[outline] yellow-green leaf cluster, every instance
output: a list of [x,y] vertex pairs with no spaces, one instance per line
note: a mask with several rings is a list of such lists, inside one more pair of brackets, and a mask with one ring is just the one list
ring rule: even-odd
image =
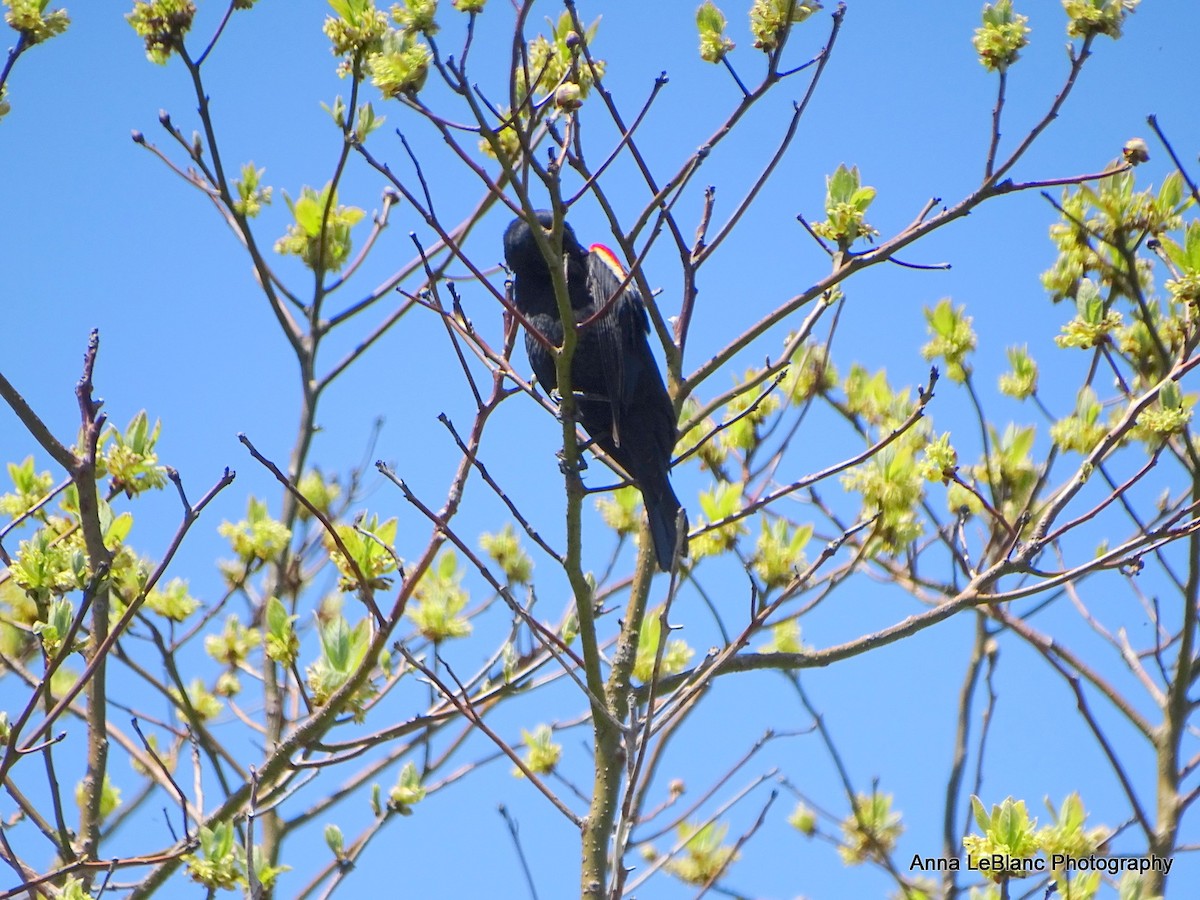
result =
[[1076,296],[1076,316],[1062,327],[1062,333],[1055,338],[1056,345],[1065,348],[1089,349],[1111,342],[1111,333],[1123,325],[1120,312],[1108,308],[1095,283],[1088,277],[1079,283]]
[[[553,772],[561,758],[562,746],[553,740],[553,730],[549,725],[540,724],[531,732],[522,728],[521,737],[526,749],[524,761],[529,770],[538,775],[547,775]],[[520,768],[514,768],[514,776],[523,777],[524,773]]]
[[527,49],[527,70],[521,70],[519,86],[523,96],[531,93],[546,96],[556,92],[560,86],[570,83],[578,88],[577,98],[580,102],[586,98],[594,81],[592,65],[597,75],[603,76],[606,66],[604,61],[593,56],[591,67],[578,50],[581,40],[590,46],[598,30],[599,19],[593,22],[582,36],[575,32],[570,12],[563,12],[556,23],[551,24],[550,36],[539,35],[529,42]]
[[1133,250],[1148,234],[1159,239],[1182,223],[1181,210],[1187,204],[1182,177],[1177,173],[1166,176],[1156,195],[1151,189],[1136,191],[1134,172],[1121,171],[1096,183],[1065,189],[1061,200],[1062,218],[1050,228],[1051,238],[1059,252],[1051,268],[1042,274],[1042,281],[1054,300],[1074,298],[1083,278],[1092,275],[1098,283],[1113,292],[1129,296],[1135,284],[1143,295],[1151,293],[1153,285],[1150,261],[1138,257],[1132,274],[1128,269]]
[[1172,435],[1182,433],[1192,416],[1192,408],[1194,398],[1184,398],[1176,382],[1168,382],[1161,388],[1156,402],[1142,410],[1137,419],[1137,430],[1143,434],[1151,436],[1159,442],[1163,439]]
[[291,538],[291,532],[283,523],[270,517],[265,503],[251,496],[248,503],[247,518],[235,524],[225,521],[218,528],[218,533],[229,540],[234,553],[244,562],[258,561],[271,562],[278,558],[288,546]]
[[354,131],[350,139],[362,144],[368,136],[382,126],[387,117],[376,115],[373,106],[369,101],[359,105]]
[[177,706],[176,712],[179,719],[185,722],[189,721],[188,708],[192,710],[201,722],[213,719],[220,713],[222,706],[220,701],[213,693],[208,690],[200,678],[194,678],[183,692],[176,687],[172,686],[167,690]]
[[224,820],[211,827],[201,826],[198,833],[198,851],[184,857],[189,877],[194,881],[212,890],[230,890],[245,880],[245,855],[243,847],[236,837],[232,822]]
[[[710,491],[702,493],[699,498],[704,520],[700,524],[717,522],[741,511],[744,482],[719,482]],[[748,532],[744,520],[737,520],[699,535],[690,541],[690,550],[693,560],[698,561],[707,556],[717,556],[733,548],[740,534]]]
[[891,431],[903,423],[913,412],[914,406],[908,389],[894,390],[888,382],[886,372],[883,368],[872,374],[855,362],[843,382],[843,387],[846,397],[845,403],[848,411],[883,431]]
[[703,825],[684,821],[677,828],[678,841],[683,845],[682,851],[666,863],[667,870],[686,883],[694,885],[706,885],[726,871],[739,855],[734,847],[723,843],[728,831],[728,825],[711,822]]
[[237,696],[241,690],[241,680],[236,670],[226,670],[218,675],[213,691],[216,696],[224,698],[229,698]]
[[[1101,827],[1089,829],[1085,827],[1087,814],[1078,793],[1071,793],[1057,811],[1047,799],[1047,806],[1053,819],[1053,824],[1041,829],[1037,836],[1039,848],[1046,858],[1052,860],[1057,856],[1076,858],[1085,858],[1095,855],[1110,833],[1107,828]],[[1094,890],[1089,894],[1072,882],[1068,891],[1068,874],[1061,870],[1054,870],[1054,877],[1062,897],[1084,897],[1094,895]],[[1097,875],[1097,887],[1099,873],[1083,873]]]
[[392,30],[382,38],[378,49],[367,56],[367,64],[373,83],[386,98],[395,98],[404,95],[416,94],[424,86],[433,57],[430,48],[412,32]]
[[529,118],[523,112],[514,118],[510,109],[506,107],[500,110],[501,116],[500,128],[490,132],[496,143],[486,137],[481,138],[478,145],[481,151],[490,158],[497,159],[511,166],[518,160],[522,147],[517,128],[522,127]]
[[824,395],[833,389],[838,384],[838,372],[829,358],[827,346],[806,342],[793,354],[788,372],[781,383],[781,388],[792,403],[803,403],[819,395]]
[[85,889],[84,883],[80,880],[72,876],[67,878],[58,892],[57,897],[61,900],[91,900],[92,895]]
[[156,64],[164,65],[172,53],[182,47],[183,38],[190,29],[196,12],[196,7],[192,0],[138,0],[126,18],[135,31],[144,41],[147,58]]
[[1161,244],[1168,257],[1178,270],[1178,274],[1173,278],[1166,281],[1164,286],[1176,302],[1194,305],[1200,301],[1200,220],[1192,220],[1186,229],[1182,246],[1166,236],[1161,240]]
[[245,663],[251,650],[261,645],[262,635],[257,629],[244,627],[236,614],[231,614],[226,619],[222,633],[206,635],[204,643],[205,650],[214,660],[231,668],[239,666]]
[[32,630],[41,640],[44,652],[48,658],[53,657],[59,653],[67,636],[74,617],[74,605],[68,600],[56,598],[50,601],[45,618],[34,623]]
[[[330,514],[334,502],[341,494],[341,488],[334,479],[326,477],[319,469],[311,469],[303,475],[298,484],[299,491],[317,510],[326,515]],[[305,506],[301,505],[298,511],[299,517],[303,520],[310,519],[312,515]]]
[[[661,608],[646,612],[641,625],[633,673],[634,678],[643,683],[649,683],[654,676],[654,665],[662,638]],[[659,677],[676,674],[684,670],[695,653],[683,639],[670,639],[664,649],[658,672]]]
[[[112,551],[117,552],[123,549],[124,542],[133,526],[133,518],[130,512],[115,513],[108,502],[101,498],[97,501],[98,509],[98,519],[105,547]],[[115,568],[118,564],[127,565],[136,562],[136,558],[127,557],[123,559],[114,559],[113,564]]]
[[253,845],[251,853],[254,876],[258,884],[264,888],[264,892],[269,893],[279,875],[290,870],[292,866],[286,865],[273,866],[263,853],[260,845]]
[[752,560],[753,569],[767,588],[779,587],[791,581],[799,570],[806,566],[803,550],[812,536],[813,528],[811,524],[802,525],[792,529],[785,519],[777,519],[769,523],[764,517],[761,531]]
[[1132,389],[1139,392],[1159,383],[1165,376],[1178,352],[1190,338],[1191,329],[1187,307],[1168,297],[1165,301],[1154,300],[1131,310],[1131,322],[1114,332],[1114,340],[1124,358],[1137,374],[1130,385]]
[[1038,368],[1036,362],[1029,354],[1027,346],[1007,348],[1006,353],[1012,370],[999,377],[999,389],[1003,394],[1023,401],[1036,392],[1038,385]]
[[1085,385],[1078,393],[1075,409],[1071,415],[1054,423],[1050,429],[1051,440],[1065,451],[1072,451],[1086,455],[1100,442],[1108,431],[1108,427],[1100,417],[1103,409],[1093,389]]
[[234,181],[234,186],[237,196],[232,205],[237,214],[249,219],[257,216],[261,211],[263,206],[271,204],[273,188],[269,186],[262,186],[260,182],[265,169],[256,168],[252,161],[243,165],[241,171],[241,178]]
[[954,308],[949,298],[943,298],[933,310],[928,308],[924,309],[928,330],[932,339],[922,347],[921,354],[927,360],[941,359],[945,361],[947,374],[951,380],[960,383],[965,381],[970,372],[967,359],[976,346],[977,339],[972,327],[973,319],[965,314],[965,307]]
[[780,653],[791,654],[803,652],[804,646],[801,639],[801,628],[795,618],[789,618],[774,624],[771,629],[771,637],[759,650],[764,653]]
[[330,183],[319,192],[308,186],[303,187],[300,198],[294,201],[285,191],[284,195],[295,222],[288,226],[287,233],[276,241],[274,248],[278,254],[298,256],[306,266],[314,271],[333,272],[340,270],[348,258],[352,248],[350,230],[364,217],[364,211],[357,207],[340,205]]
[[150,775],[153,771],[161,771],[159,764],[169,772],[174,772],[178,763],[178,752],[168,752],[162,748],[158,735],[154,733],[146,734],[148,750],[157,756],[157,761],[153,761],[149,753],[137,756],[131,756],[129,761],[131,769],[139,775],[145,776]]
[[764,394],[763,389],[767,383],[762,380],[760,370],[749,369],[740,383],[735,380],[735,384],[743,389],[726,406],[725,420],[726,425],[720,433],[720,439],[724,449],[748,452],[758,446],[761,439],[761,428],[780,405],[779,395],[773,390]]
[[[348,560],[328,533],[323,537],[324,545],[339,572],[339,589],[346,591],[354,591],[364,587],[372,589],[386,589],[393,582],[389,576],[397,567],[396,559],[389,548],[395,545],[398,525],[396,517],[380,523],[377,515],[364,517],[358,527],[346,524],[338,524],[333,527],[349,554]],[[355,563],[366,584],[360,585],[358,576],[355,571]]]
[[166,482],[166,470],[158,464],[155,448],[161,432],[161,421],[156,420],[152,429],[149,425],[147,416],[144,410],[135,415],[123,433],[113,426],[106,432],[103,451],[104,465],[114,491],[122,491],[129,497],[149,490],[162,488]]
[[367,53],[378,48],[379,43],[388,30],[387,14],[375,7],[374,0],[328,0],[336,15],[327,17],[323,26],[324,33],[331,40],[333,53],[340,56],[363,56]]
[[699,459],[702,467],[715,473],[719,472],[725,462],[727,454],[720,441],[714,438],[718,424],[711,418],[697,419],[701,405],[693,398],[689,398],[685,401],[681,417],[682,422],[696,421],[680,438],[678,445],[685,452],[697,447],[695,454]]
[[[997,507],[1009,522],[1014,521],[1025,509],[1039,476],[1032,460],[1032,451],[1036,433],[1033,426],[1022,428],[1009,424],[1001,435],[989,428],[992,451],[988,459],[972,466],[969,473],[977,483],[994,492]],[[977,514],[983,509],[978,499],[959,485],[951,484],[947,493],[948,507],[955,512],[965,507],[971,514]]]
[[878,517],[871,529],[869,552],[903,553],[922,533],[922,521],[917,514],[918,505],[924,496],[924,479],[922,470],[915,460],[912,448],[900,443],[894,443],[879,451],[866,462],[847,473],[841,480],[845,487],[862,495],[865,514],[877,513]]
[[5,21],[15,30],[20,33],[26,44],[31,45],[43,42],[65,31],[71,22],[66,10],[58,9],[47,12],[48,0],[4,0],[6,8]]
[[854,801],[854,810],[841,823],[843,839],[837,850],[846,864],[851,865],[860,864],[868,860],[884,860],[888,858],[903,830],[900,814],[891,810],[892,795],[875,791],[872,795],[857,794]]
[[181,622],[187,619],[199,606],[199,601],[189,594],[188,582],[179,578],[174,578],[163,588],[156,587],[147,593],[146,606],[154,612],[172,621]]
[[326,825],[323,832],[326,843],[336,859],[340,862],[345,860],[344,839],[344,835],[340,827],[335,824],[331,823]]
[[[127,606],[141,597],[147,586],[153,566],[150,562],[141,558],[127,545],[113,547],[114,553],[111,560],[109,574],[111,608],[110,615],[120,618]],[[126,512],[120,518],[124,520],[119,531],[132,522],[132,517]],[[185,599],[178,611],[191,604]]]
[[922,476],[926,481],[948,483],[952,481],[957,471],[958,463],[957,452],[950,443],[950,433],[944,433],[939,438],[926,444],[923,450],[923,455],[919,465]]
[[400,29],[409,34],[424,34],[432,37],[439,30],[435,20],[437,8],[437,0],[403,0],[403,2],[394,4],[391,8],[391,15],[393,20]]
[[975,31],[973,43],[982,65],[992,71],[1002,71],[1018,59],[1019,51],[1028,44],[1027,36],[1031,30],[1027,25],[1028,17],[1014,13],[1011,0],[999,0],[994,4],[986,4],[983,9],[982,26]]
[[532,560],[522,548],[512,523],[507,523],[499,533],[481,535],[480,546],[500,567],[510,584],[526,584],[531,580],[533,564]]
[[788,818],[788,824],[808,837],[814,836],[817,829],[817,818],[815,810],[803,802],[799,801]]
[[0,582],[0,652],[7,658],[26,662],[36,649],[36,643],[31,634],[32,627],[39,619],[38,603],[9,578]]
[[410,760],[403,767],[396,783],[389,792],[389,807],[401,815],[411,815],[412,811],[411,807],[422,801],[426,795],[426,789],[422,786],[420,775],[415,764]]
[[865,220],[865,214],[877,193],[875,188],[861,184],[861,177],[857,166],[848,168],[842,163],[833,175],[826,177],[827,191],[825,203],[826,219],[813,224],[812,229],[818,235],[835,242],[842,251],[846,250],[859,238],[871,239],[879,232]]
[[[1039,843],[1036,829],[1037,821],[1029,817],[1024,801],[1007,798],[1000,804],[993,806],[989,815],[978,797],[971,796],[972,808],[976,822],[983,835],[967,835],[963,841],[964,847],[972,860],[999,855],[1007,859],[1020,860],[1029,859],[1039,851]],[[1020,878],[1030,874],[1022,868],[1000,868],[987,868],[985,877],[996,882],[1011,878]]]
[[[306,679],[315,705],[322,706],[328,703],[333,694],[345,684],[364,662],[371,638],[370,623],[368,619],[363,619],[352,629],[340,613],[320,624],[318,629],[321,643],[321,656],[306,669]],[[349,705],[357,720],[362,711],[362,706],[371,695],[372,689],[368,684],[350,700]]]
[[89,569],[80,531],[76,530],[68,536],[61,535],[50,526],[39,529],[28,539],[20,543],[9,569],[13,581],[39,604],[47,604],[52,598],[84,587],[88,581]]
[[1141,0],[1063,0],[1063,6],[1069,18],[1067,33],[1073,37],[1085,37],[1093,35],[1103,35],[1116,39],[1121,37],[1125,17],[1136,10]]
[[815,12],[822,9],[822,3],[817,0],[755,0],[750,12],[750,30],[755,39],[754,46],[766,52],[770,52],[776,49],[792,25],[806,20]]
[[697,10],[696,21],[699,34],[699,49],[702,60],[713,63],[720,62],[735,46],[734,42],[725,34],[726,18],[719,8],[710,0],[706,0]]
[[641,521],[641,495],[635,486],[628,485],[610,493],[607,497],[597,497],[596,505],[606,525],[621,535],[637,534]]
[[462,575],[457,568],[457,560],[454,552],[447,552],[425,573],[416,589],[414,598],[408,605],[406,613],[424,637],[436,643],[447,639],[464,637],[470,634],[472,629],[471,623],[461,614],[469,599],[468,593],[461,585]]
[[268,659],[290,668],[299,654],[299,638],[294,627],[299,615],[289,614],[279,597],[272,596],[268,602],[266,612],[265,651]]
[[0,512],[15,518],[23,516],[43,499],[53,486],[53,477],[47,470],[40,473],[35,471],[33,455],[25,458],[20,464],[8,463],[7,470],[15,491],[0,496]]
[[1151,876],[1147,875],[1140,875],[1134,872],[1127,872],[1122,878],[1118,886],[1118,900],[1164,900],[1163,896],[1155,892],[1151,889],[1149,880]]

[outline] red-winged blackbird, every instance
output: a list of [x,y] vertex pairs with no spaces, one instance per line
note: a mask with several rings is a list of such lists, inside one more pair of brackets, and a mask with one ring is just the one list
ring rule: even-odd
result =
[[[669,570],[677,542],[677,518],[681,505],[669,482],[670,460],[678,435],[675,413],[647,339],[649,321],[641,295],[630,283],[615,302],[609,303],[626,277],[613,252],[599,243],[584,251],[570,226],[564,223],[562,243],[569,295],[576,322],[584,322],[608,304],[608,312],[581,330],[572,360],[571,372],[580,423],[596,443],[623,468],[642,493],[659,568]],[[504,233],[505,259],[514,279],[515,304],[529,324],[555,346],[562,346],[564,332],[549,268],[526,220],[517,218]],[[549,350],[527,330],[525,343],[529,361],[539,382],[548,391],[557,388],[555,362]],[[539,223],[548,231],[553,224],[550,212],[538,212]]]

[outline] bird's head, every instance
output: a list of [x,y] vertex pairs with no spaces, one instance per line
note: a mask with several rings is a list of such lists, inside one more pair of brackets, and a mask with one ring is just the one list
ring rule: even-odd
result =
[[[522,218],[515,218],[504,232],[504,256],[509,269],[518,277],[548,277],[549,271],[544,257],[538,245],[529,222]],[[579,242],[571,226],[564,221],[563,226],[562,246],[565,255],[582,260],[586,259],[587,252]],[[549,234],[553,226],[553,217],[551,211],[541,210],[536,213],[537,220],[544,233]]]

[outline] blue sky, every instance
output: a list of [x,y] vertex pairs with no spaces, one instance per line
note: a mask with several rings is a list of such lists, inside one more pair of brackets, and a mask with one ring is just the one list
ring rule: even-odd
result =
[[[221,588],[213,560],[229,553],[215,526],[241,518],[250,492],[279,504],[277,487],[236,442],[240,431],[281,464],[290,448],[300,407],[295,364],[256,285],[246,256],[205,199],[129,138],[134,128],[167,149],[157,118],[163,108],[186,135],[199,126],[185,69],[148,63],[118,4],[73,4],[69,33],[20,58],[8,85],[12,111],[0,125],[0,241],[6,261],[0,330],[0,368],[63,439],[78,427],[73,389],[89,329],[102,330],[96,383],[112,421],[123,425],[140,408],[165,422],[159,457],[179,470],[194,499],[230,465],[239,477],[198,524],[171,574],[189,576],[195,595],[211,600]],[[853,0],[823,83],[778,173],[741,228],[703,270],[697,319],[684,368],[691,372],[741,328],[826,274],[828,262],[794,219],[820,216],[826,174],[845,161],[880,191],[869,220],[886,236],[907,224],[931,195],[954,202],[980,182],[996,85],[970,47],[980,5]],[[1049,303],[1036,277],[1052,261],[1050,204],[1032,192],[998,199],[905,252],[908,262],[953,264],[945,273],[879,267],[851,280],[835,358],[844,373],[855,359],[905,385],[926,379],[924,308],[947,296],[968,307],[980,339],[975,371],[988,386],[1006,367],[1004,348],[1021,342],[1046,363],[1042,396],[1061,415],[1072,406],[1081,369],[1054,370],[1053,337],[1070,313]],[[974,625],[962,617],[883,650],[802,676],[861,791],[876,778],[907,818],[900,856],[937,854],[956,699]],[[288,222],[281,194],[328,181],[341,138],[319,105],[347,92],[321,32],[325,3],[265,1],[235,16],[205,70],[226,164],[255,161],[277,198],[258,223],[260,242],[269,246]],[[415,896],[465,895],[516,882],[518,866],[495,806],[504,802],[518,818],[543,898],[573,891],[578,841],[536,793],[495,762],[484,776],[451,787],[385,833],[350,880],[358,889],[386,888],[400,876]],[[1161,0],[1138,9],[1120,42],[1101,40],[1064,112],[1012,174],[1019,181],[1101,171],[1154,112],[1186,160],[1195,160],[1200,134],[1192,72],[1200,4]],[[375,451],[435,507],[458,456],[435,417],[442,411],[465,423],[470,406],[436,320],[412,315],[375,347],[324,398],[312,462],[334,472],[359,464],[376,417],[386,419]],[[652,167],[672,173],[737,102],[728,74],[696,58],[692,3],[579,3],[584,19],[603,17],[594,49],[609,61],[608,87],[630,117],[661,70],[671,77],[639,139]],[[1127,807],[1075,713],[1068,690],[1024,644],[1004,643],[984,799],[1019,796],[1036,806],[1079,789],[1095,822],[1118,824]],[[732,764],[766,728],[802,731],[812,721],[777,675],[723,679],[684,730],[665,767],[698,791]],[[845,869],[830,846],[800,838],[783,823],[793,801],[784,793],[728,881],[754,897],[882,896],[889,882],[873,869]],[[511,403],[499,415],[485,462],[554,543],[561,544],[556,422],[530,405]],[[694,228],[703,184],[716,184],[720,221],[772,151],[806,82],[803,75],[773,92],[711,160],[679,208],[681,221]],[[1065,19],[1059,2],[1032,0],[1017,6],[1032,19],[1032,43],[1010,75],[1003,153],[1043,115],[1067,73]],[[368,146],[402,172],[409,165],[391,129],[402,128],[422,159],[443,218],[457,222],[481,191],[416,115],[375,99],[388,121]],[[896,590],[864,582],[842,592],[803,625],[805,643],[824,647],[901,619],[916,606]],[[737,786],[777,765],[828,809],[846,809],[829,757],[812,735],[774,741],[732,783]],[[429,240],[426,225],[401,204],[372,258],[338,302],[351,302],[412,258],[410,230]],[[505,78],[511,11],[495,0],[481,20],[472,65],[485,90]],[[134,543],[152,557],[165,548],[178,515],[173,495],[137,503]],[[804,433],[781,481],[829,466],[855,448],[844,436]],[[678,271],[664,242],[644,265],[667,315],[679,309]],[[353,157],[340,200],[378,210],[381,177]],[[725,3],[739,72],[749,82],[760,67],[740,4]],[[473,481],[461,525],[469,534],[498,527],[504,510]],[[366,504],[411,530],[414,550],[427,532],[393,489],[379,484]],[[622,161],[607,184],[627,221],[646,203],[645,187]],[[499,263],[507,214],[497,210],[467,246],[483,265]],[[501,312],[486,289],[460,282],[467,315],[494,336]],[[0,410],[0,459],[41,456],[6,408]],[[944,430],[970,409],[966,396],[944,380],[932,413]],[[828,32],[824,13],[798,30],[789,49],[796,64],[817,51]],[[709,582],[723,610],[746,608],[745,578],[733,570]],[[701,652],[713,639],[692,595],[678,614],[689,642]],[[512,736],[549,715],[526,699],[496,720]],[[582,204],[571,218],[584,243],[608,239],[599,210]],[[591,101],[582,113],[598,158],[610,146],[612,129]],[[1177,897],[1200,893],[1200,864],[1184,856],[1172,876]],[[541,558],[539,592],[556,612],[566,589]],[[674,478],[692,510],[708,477],[691,466]],[[988,411],[1001,422],[1037,416],[992,392]],[[782,330],[747,350],[735,373],[779,351]],[[1150,163],[1138,170],[1139,182],[1158,184],[1170,167],[1152,139]],[[592,566],[603,567],[611,548],[597,521],[588,521]],[[337,814],[349,836],[366,819],[365,801],[355,800]],[[736,808],[731,835],[749,826],[766,797]],[[286,259],[277,270],[302,293],[312,276]],[[1087,645],[1069,611],[1058,609],[1039,622],[1061,626]],[[222,9],[208,2],[197,17],[196,36],[210,34]],[[643,889],[645,898],[692,895],[661,878]],[[494,645],[485,641],[457,652],[465,667],[484,658]],[[1099,586],[1093,603],[1127,602],[1123,588]],[[568,738],[568,760],[585,763],[583,730]],[[1147,792],[1154,781],[1147,755],[1134,780]],[[445,47],[459,40],[447,7]],[[560,690],[555,710],[576,708]]]

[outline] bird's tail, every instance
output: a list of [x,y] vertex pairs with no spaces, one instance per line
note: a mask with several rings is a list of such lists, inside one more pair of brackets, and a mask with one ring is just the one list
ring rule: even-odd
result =
[[[682,508],[665,473],[658,484],[646,486],[642,494],[647,513],[651,536],[659,568],[663,571],[669,571],[674,558],[678,536],[678,516]],[[682,555],[688,556],[686,517],[685,513],[685,531]]]

